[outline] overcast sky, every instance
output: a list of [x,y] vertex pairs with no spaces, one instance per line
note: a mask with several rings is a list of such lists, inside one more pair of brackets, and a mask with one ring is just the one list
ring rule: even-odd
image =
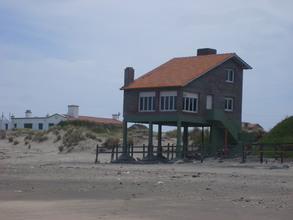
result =
[[34,116],[43,116],[56,113],[67,113],[67,105],[74,104],[80,106],[80,115],[103,117],[110,117],[114,113],[122,112],[123,94],[119,89],[123,84],[125,67],[133,66],[136,78],[175,57],[194,56],[198,48],[215,48],[220,53],[235,52],[254,69],[244,71],[243,111],[243,121],[258,123],[267,130],[286,117],[293,114],[293,73],[291,65],[293,61],[293,0],[204,0],[63,0],[0,0],[0,111],[7,119],[10,113],[23,118],[25,110],[30,109]]

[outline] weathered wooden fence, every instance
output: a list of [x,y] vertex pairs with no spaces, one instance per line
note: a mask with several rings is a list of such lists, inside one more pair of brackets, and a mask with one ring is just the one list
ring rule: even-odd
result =
[[[199,145],[195,146],[182,146],[178,148],[174,145],[160,146],[162,147],[154,146],[151,148],[145,145],[141,146],[127,146],[127,151],[121,146],[117,146],[109,147],[106,149],[97,145],[96,152],[96,156],[95,163],[98,163],[99,154],[110,154],[110,162],[117,161],[122,154],[126,154],[128,156],[132,158],[137,158],[138,161],[143,161],[145,162],[157,160],[159,161],[166,162],[173,160],[176,156],[180,155],[180,158],[187,159],[191,159],[200,160],[202,163],[206,157],[210,156],[210,146]],[[233,145],[227,146],[221,146],[217,148],[216,155],[212,155],[221,158],[221,159],[237,155],[236,151],[241,156],[241,146]]]
[[259,154],[260,162],[263,163],[264,155],[267,154],[270,156],[274,155],[274,156],[276,160],[279,156],[281,159],[281,163],[283,163],[284,159],[284,157],[286,154],[293,153],[293,143],[262,143],[260,144],[245,144],[243,145],[242,154],[242,162],[245,163],[246,161],[246,155],[249,154]]

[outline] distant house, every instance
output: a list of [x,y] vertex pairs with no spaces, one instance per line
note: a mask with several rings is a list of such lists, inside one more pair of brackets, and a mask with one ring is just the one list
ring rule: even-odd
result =
[[11,124],[9,120],[5,118],[3,114],[2,115],[0,119],[0,130],[6,130],[11,129]]
[[246,132],[251,132],[264,131],[264,130],[262,126],[258,124],[254,124],[247,122],[242,122],[242,130]]
[[29,110],[26,111],[26,116],[24,117],[16,117],[12,116],[11,119],[11,123],[13,128],[25,128],[37,130],[46,130],[55,125],[59,123],[60,121],[67,120],[67,117],[63,115],[59,114],[48,115],[44,117],[32,117],[31,114],[32,112]]
[[[241,132],[242,99],[243,77],[243,70],[252,68],[235,53],[218,54],[215,49],[206,48],[197,50],[197,56],[174,58],[163,64],[151,71],[134,80],[134,69],[130,67],[125,68],[124,81],[124,86],[120,89],[124,91],[124,100],[123,109],[124,125],[123,146],[127,145],[127,123],[145,123],[149,125],[149,144],[150,152],[152,152],[153,142],[153,125],[158,125],[159,142],[160,147],[161,133],[162,126],[169,125],[177,127],[177,148],[178,152],[184,147],[188,146],[188,128],[193,127],[210,127],[211,131],[211,150],[212,154],[216,153],[217,148],[225,144],[236,144],[240,142],[242,137]],[[183,142],[181,137],[182,133],[181,128],[184,128],[183,137]]]
[[85,120],[94,122],[104,124],[111,124],[122,125],[122,122],[118,120],[119,118],[119,114],[114,114],[113,113],[112,118],[102,118],[98,117],[84,116],[78,116],[79,106],[75,105],[69,105],[68,108],[68,115],[67,115],[68,120]]
[[122,124],[122,122],[118,120],[118,115],[114,114],[112,119],[108,118],[102,118],[87,116],[79,116],[79,106],[75,105],[69,105],[68,108],[68,113],[66,114],[61,114],[55,113],[57,114],[49,115],[49,114],[44,117],[33,117],[32,114],[31,110],[27,110],[25,113],[25,117],[19,117],[11,116],[11,120],[8,120],[3,117],[0,121],[0,129],[5,130],[7,130],[13,128],[25,128],[37,130],[46,130],[62,121],[71,120],[85,120],[106,124]]

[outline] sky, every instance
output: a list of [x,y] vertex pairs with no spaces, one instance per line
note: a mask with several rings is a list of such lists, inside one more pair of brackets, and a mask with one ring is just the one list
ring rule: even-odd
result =
[[67,113],[67,105],[80,105],[79,115],[111,118],[114,113],[123,112],[123,93],[120,89],[124,82],[124,68],[133,66],[136,78],[175,57],[195,56],[198,48],[215,48],[219,54],[234,52],[254,69],[244,71],[244,79],[242,121],[261,124],[266,131],[272,128],[280,121],[293,114],[293,71],[290,65],[293,60],[293,0],[287,0],[140,0],[0,0],[0,111],[7,119],[10,113],[17,117],[24,117],[26,109],[30,109],[33,116],[43,116],[56,113]]

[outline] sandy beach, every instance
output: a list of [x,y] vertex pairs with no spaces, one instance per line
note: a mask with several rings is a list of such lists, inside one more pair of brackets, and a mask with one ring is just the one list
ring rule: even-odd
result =
[[30,219],[58,220],[95,219],[127,220],[142,219],[149,220],[160,219],[164,220],[183,219],[293,219],[293,162],[286,159],[283,164],[270,158],[265,164],[260,164],[257,158],[249,158],[245,164],[240,163],[241,158],[228,159],[221,161],[214,158],[207,159],[202,163],[198,161],[180,164],[109,164],[110,155],[102,155],[98,164],[94,163],[95,155],[93,150],[69,153],[59,153],[58,149],[49,145],[35,144],[29,149],[20,144],[15,146],[8,144],[6,140],[0,140],[0,219],[7,220]]

